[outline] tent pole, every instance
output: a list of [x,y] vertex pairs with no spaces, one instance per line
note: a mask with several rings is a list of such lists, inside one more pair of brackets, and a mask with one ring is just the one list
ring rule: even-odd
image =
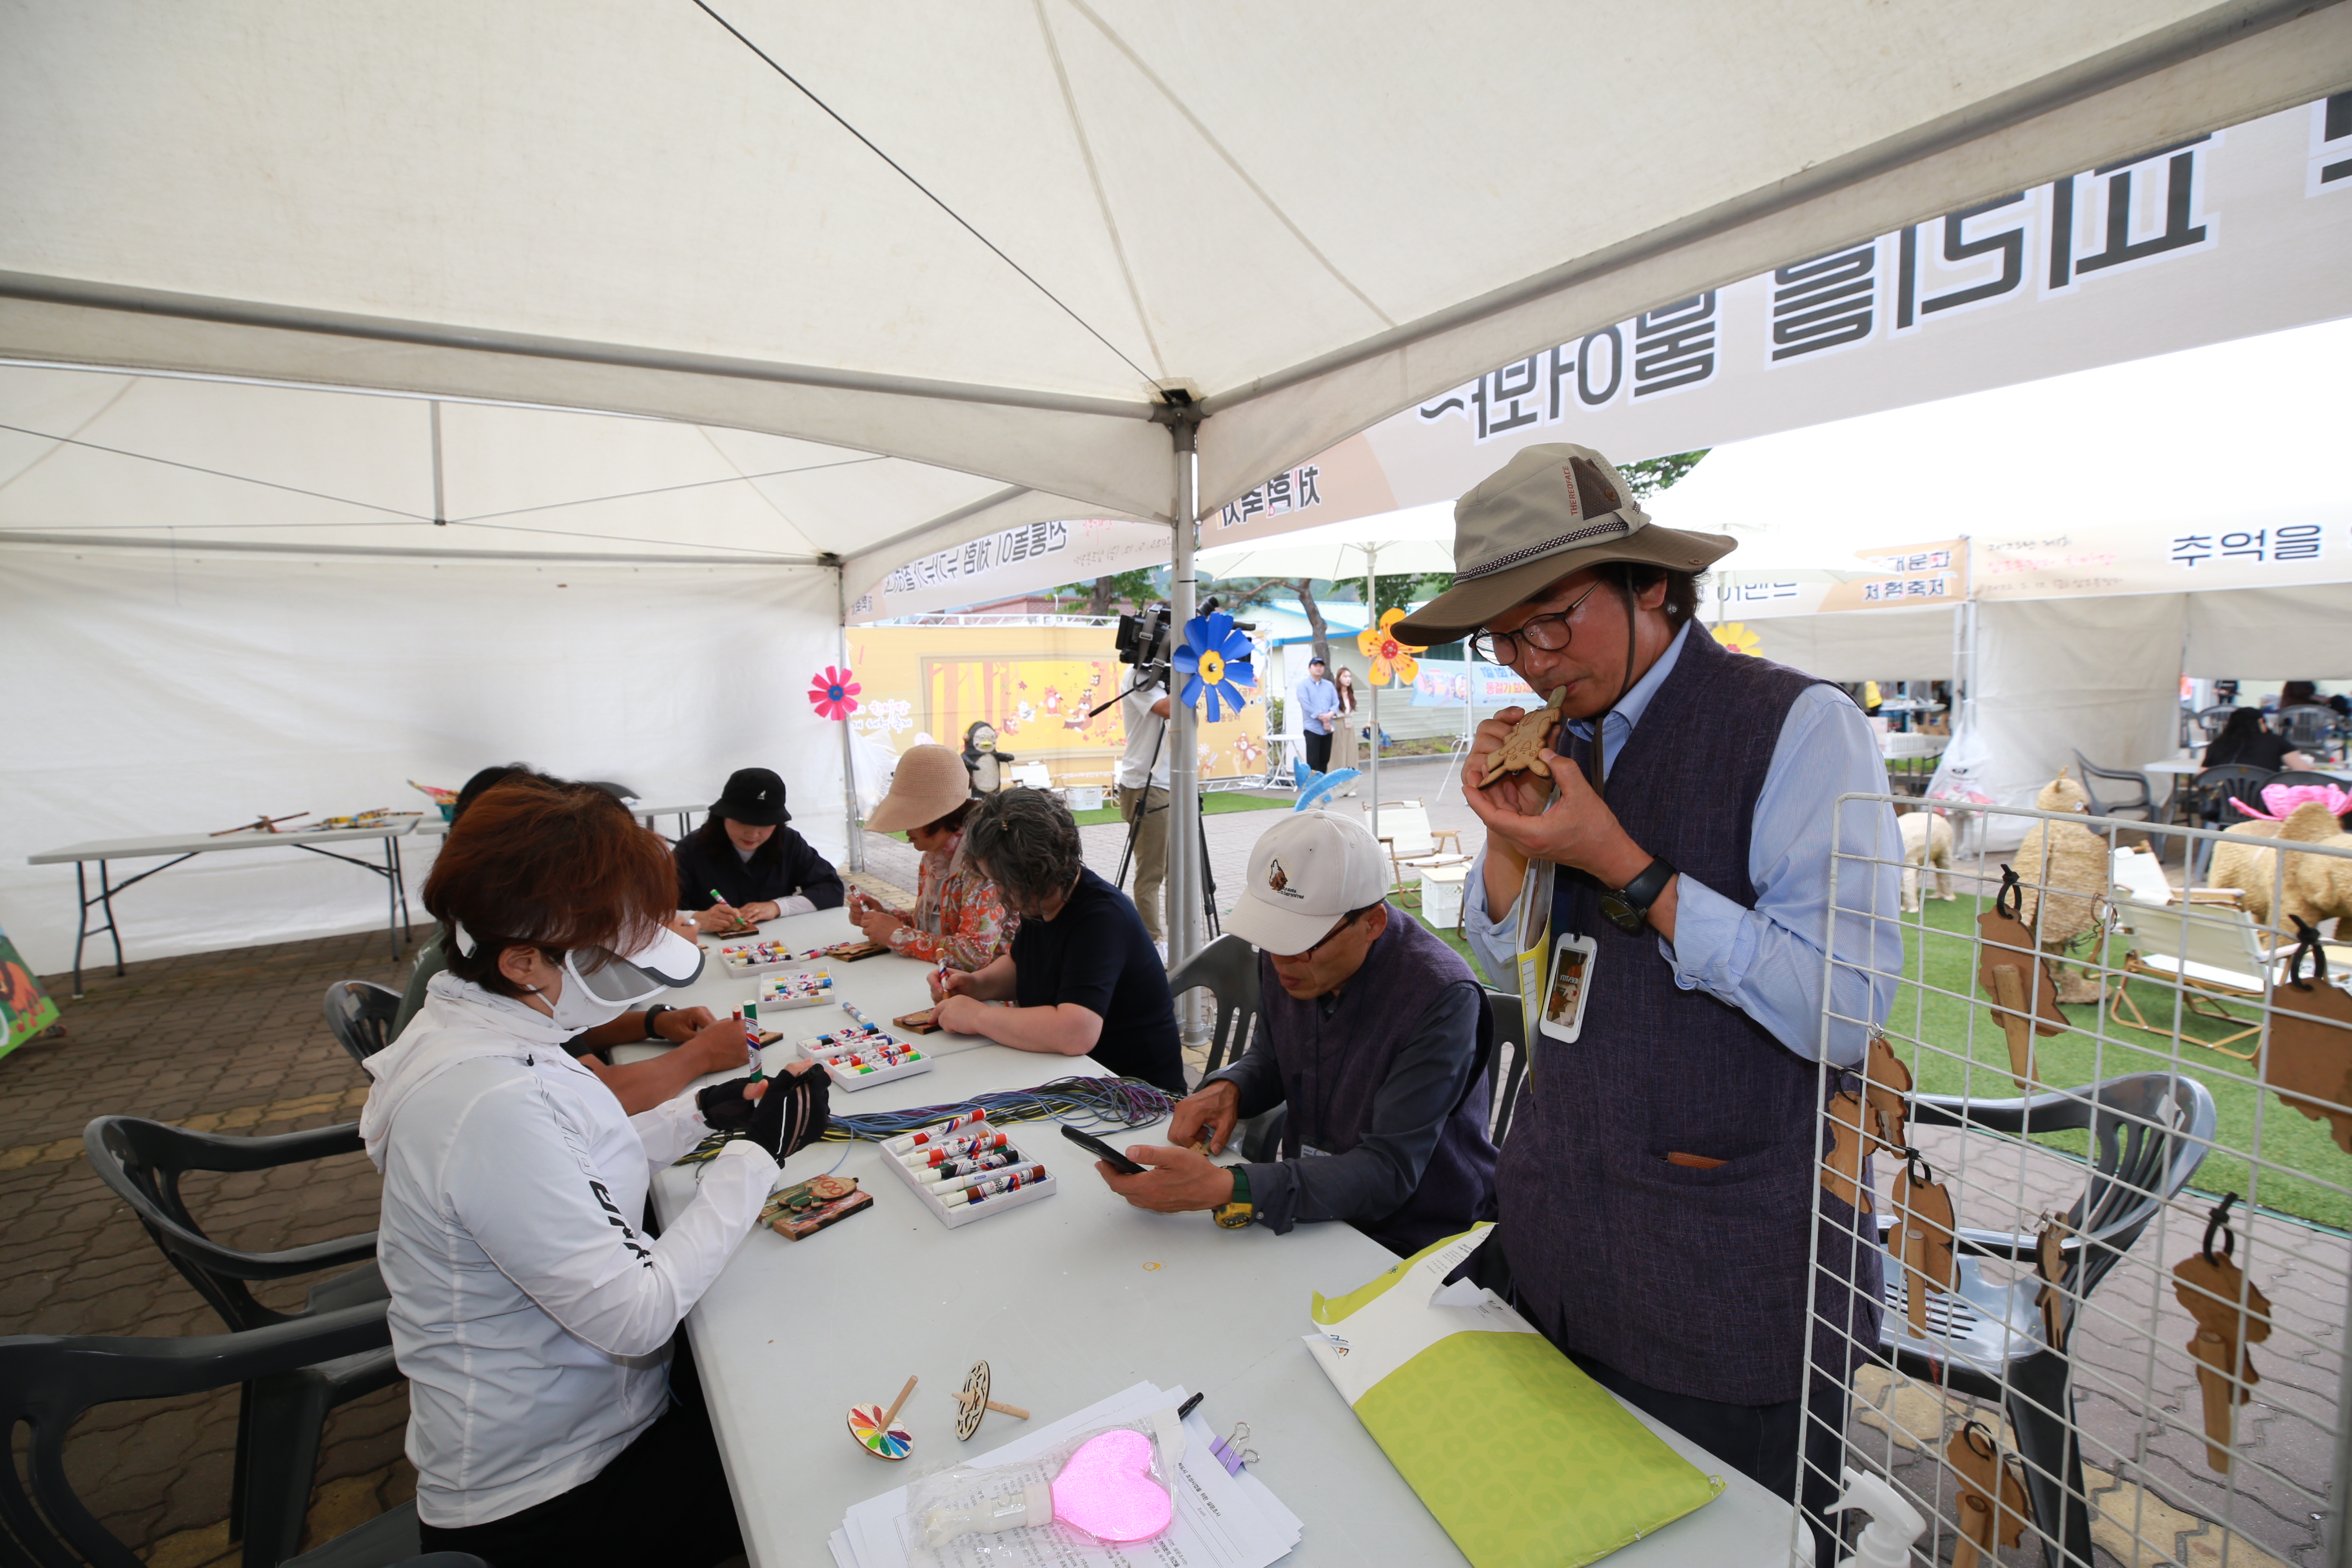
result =
[[[1200,806],[1197,771],[1196,714],[1192,708],[1178,699],[1171,703],[1167,742],[1170,746],[1167,902],[1168,961],[1172,971],[1196,952],[1202,925]],[[1180,639],[1196,613],[1195,524],[1197,463],[1197,424],[1181,414],[1172,421],[1176,486],[1176,514],[1173,526],[1171,583],[1172,635]],[[1179,1016],[1188,1049],[1199,1030],[1196,1009],[1188,1008]],[[1180,681],[1171,671],[1171,696],[1181,698]]]
[[[847,868],[854,871],[865,870],[857,793],[855,779],[854,742],[848,719],[840,720],[842,765],[844,769],[845,845]],[[847,668],[845,570],[836,565],[837,616],[837,667]]]
[[[1367,684],[1370,694],[1369,750],[1370,766],[1371,830],[1376,840],[1380,836],[1380,763],[1381,731],[1379,718],[1381,681],[1368,679]],[[1376,601],[1377,544],[1368,544],[1364,597],[1368,627],[1377,626],[1379,614]]]

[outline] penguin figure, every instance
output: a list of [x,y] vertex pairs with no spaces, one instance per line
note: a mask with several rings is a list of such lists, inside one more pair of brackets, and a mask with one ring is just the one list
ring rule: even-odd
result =
[[997,750],[997,731],[985,721],[977,721],[968,727],[961,756],[976,794],[995,794],[1002,786],[1002,765],[1014,760],[1013,754]]

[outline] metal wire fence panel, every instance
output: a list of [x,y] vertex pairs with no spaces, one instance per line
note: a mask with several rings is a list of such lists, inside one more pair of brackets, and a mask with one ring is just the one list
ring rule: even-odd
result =
[[[1889,943],[1844,944],[1828,959],[1823,1040],[1863,1026],[1876,1036],[1860,1071],[1823,1065],[1817,1211],[1859,1198],[1885,1253],[1884,1301],[1874,1343],[1827,1300],[1837,1276],[1816,1250],[1815,1335],[1844,1334],[1859,1368],[1846,1394],[1817,1378],[1806,1397],[1807,1467],[1881,1476],[1927,1519],[1917,1562],[2352,1567],[2343,1531],[2352,1222],[2352,837],[2312,810],[2220,832],[2034,809],[1972,808],[1977,841],[2025,840],[1979,863],[1942,864],[1956,836],[1929,803],[1875,794],[1839,798],[1831,899],[1834,914],[1900,929],[1900,973],[1859,971]],[[1885,863],[1855,849],[1845,817],[1894,806],[1908,822],[1902,908],[1871,908]],[[1864,979],[1898,982],[1884,1019],[1841,1013]]]

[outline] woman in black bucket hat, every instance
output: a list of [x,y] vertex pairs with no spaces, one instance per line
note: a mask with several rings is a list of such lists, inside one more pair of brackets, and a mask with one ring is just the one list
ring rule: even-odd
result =
[[698,926],[704,931],[730,930],[741,920],[758,921],[844,905],[846,891],[837,871],[788,824],[785,785],[775,772],[757,767],[736,770],[709,810],[706,822],[675,846],[681,909],[695,910]]

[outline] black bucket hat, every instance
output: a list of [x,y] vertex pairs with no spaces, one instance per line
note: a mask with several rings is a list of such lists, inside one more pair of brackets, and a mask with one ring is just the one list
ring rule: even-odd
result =
[[791,820],[785,805],[785,787],[780,776],[772,771],[757,767],[740,769],[731,773],[719,799],[709,807],[709,816],[714,818],[728,818],[755,826],[775,826]]

